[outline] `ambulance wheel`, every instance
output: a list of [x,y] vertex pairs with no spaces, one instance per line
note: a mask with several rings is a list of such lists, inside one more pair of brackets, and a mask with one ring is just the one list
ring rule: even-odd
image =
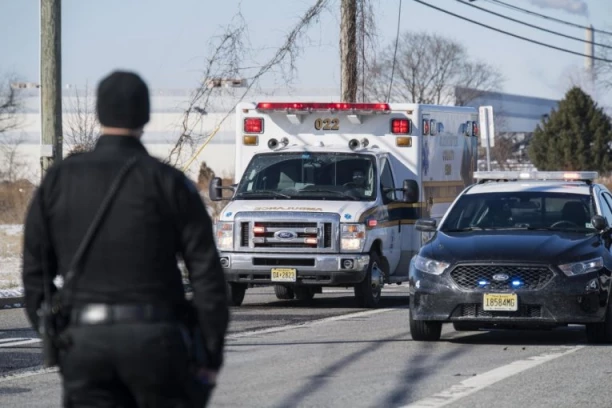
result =
[[293,289],[289,287],[281,285],[275,285],[274,287],[274,291],[277,298],[277,299],[284,300],[291,300],[293,299],[295,294]]
[[246,293],[247,285],[243,284],[231,282],[227,282],[227,291],[228,299],[230,306],[240,306],[244,299]]
[[382,289],[384,284],[383,277],[382,262],[377,252],[373,251],[370,254],[370,260],[364,280],[355,286],[354,289],[355,296],[358,307],[365,308],[376,308],[380,301]]
[[296,287],[294,293],[295,291],[295,296],[297,300],[304,301],[308,301],[313,299],[315,294],[315,292],[313,288],[307,287]]

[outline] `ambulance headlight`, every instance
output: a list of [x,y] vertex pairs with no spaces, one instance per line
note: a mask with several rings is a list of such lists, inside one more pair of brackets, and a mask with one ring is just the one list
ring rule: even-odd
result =
[[215,233],[217,248],[221,251],[227,251],[233,249],[233,222],[218,222],[216,225],[216,235]]
[[341,250],[346,251],[354,251],[358,252],[363,250],[363,247],[365,243],[365,224],[341,224]]

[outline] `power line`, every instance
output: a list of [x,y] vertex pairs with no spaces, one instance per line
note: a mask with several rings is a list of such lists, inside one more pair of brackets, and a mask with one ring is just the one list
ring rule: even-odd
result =
[[389,87],[387,98],[387,103],[390,99],[393,80],[394,75],[394,71],[396,62],[396,58],[398,47],[400,28],[401,16],[401,12],[402,0],[399,0],[399,6],[398,15],[397,28],[395,46],[394,54],[393,59],[392,69]]
[[[585,29],[589,29],[590,27],[585,26],[545,15],[512,5],[499,0],[483,0],[485,1],[505,7],[509,8],[542,18],[553,21],[570,26]],[[608,35],[612,35],[612,32],[601,30],[594,29],[594,31],[604,34]]]
[[599,43],[587,41],[581,38],[572,36],[555,31],[540,27],[520,20],[505,16],[505,15],[468,3],[463,0],[457,0],[458,2],[463,4],[480,10],[503,18],[533,28],[546,32],[559,36],[570,39],[578,41],[585,43],[591,43],[594,45],[605,48],[612,49],[612,46],[607,45]]
[[505,31],[501,30],[467,18],[463,16],[453,13],[443,9],[424,2],[420,0],[413,0],[418,3],[437,10],[442,12],[472,23],[495,31],[501,33],[520,39],[539,45],[560,51],[584,57],[586,57],[605,62],[612,63],[612,60],[584,54],[541,42],[524,37]]

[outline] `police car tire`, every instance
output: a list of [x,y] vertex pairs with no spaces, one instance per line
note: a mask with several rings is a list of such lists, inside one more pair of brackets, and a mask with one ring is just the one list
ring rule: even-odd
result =
[[232,282],[227,282],[227,291],[229,304],[232,306],[240,306],[244,299],[246,292],[246,285]]
[[379,305],[382,292],[382,286],[379,290],[377,296],[374,295],[371,286],[372,274],[371,276],[373,264],[376,264],[380,268],[384,267],[380,257],[376,251],[373,251],[369,253],[370,259],[366,275],[363,281],[355,285],[354,290],[355,297],[358,307],[365,308],[375,308]]
[[274,291],[277,298],[277,299],[284,300],[291,300],[294,298],[295,294],[293,289],[289,287],[281,285],[274,285]]
[[594,323],[586,324],[586,335],[588,343],[596,344],[607,343],[612,343],[612,299],[608,301],[608,306],[606,316],[604,322],[598,323]]
[[428,321],[414,320],[412,317],[412,311],[409,314],[409,320],[411,336],[414,341],[438,341],[441,336],[442,322],[438,321]]

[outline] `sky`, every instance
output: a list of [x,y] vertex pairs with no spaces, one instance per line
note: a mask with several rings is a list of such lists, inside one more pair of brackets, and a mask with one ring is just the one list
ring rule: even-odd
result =
[[[80,0],[62,0],[62,84],[95,85],[103,76],[115,69],[134,70],[143,76],[151,88],[190,88],[196,86],[215,38],[240,10],[248,25],[248,39],[254,65],[263,63],[282,42],[286,34],[315,0]],[[568,86],[568,73],[584,66],[584,58],[526,42],[427,7],[412,0],[403,0],[399,25],[402,32],[407,30],[433,32],[455,39],[467,47],[470,58],[490,63],[501,71],[505,78],[502,90],[507,93],[554,99],[561,99]],[[39,82],[39,0],[0,0],[0,73],[14,73],[23,81]],[[296,87],[340,88],[339,31],[339,0],[333,0],[330,7],[308,31],[309,42],[297,58],[297,76],[291,84]],[[612,32],[612,0],[504,0],[519,7],[560,19]],[[454,0],[425,0],[429,3],[454,13],[515,34],[584,54],[586,44],[536,30],[480,11]],[[374,5],[380,47],[393,43],[397,28],[399,0],[371,0]],[[502,7],[489,0],[477,0],[472,4],[575,37],[585,38],[585,30],[562,25]],[[596,99],[612,106],[612,95],[597,93]],[[278,82],[278,77],[263,77],[262,87]],[[596,33],[595,41],[605,41],[606,37]],[[612,45],[612,35],[607,39]]]

